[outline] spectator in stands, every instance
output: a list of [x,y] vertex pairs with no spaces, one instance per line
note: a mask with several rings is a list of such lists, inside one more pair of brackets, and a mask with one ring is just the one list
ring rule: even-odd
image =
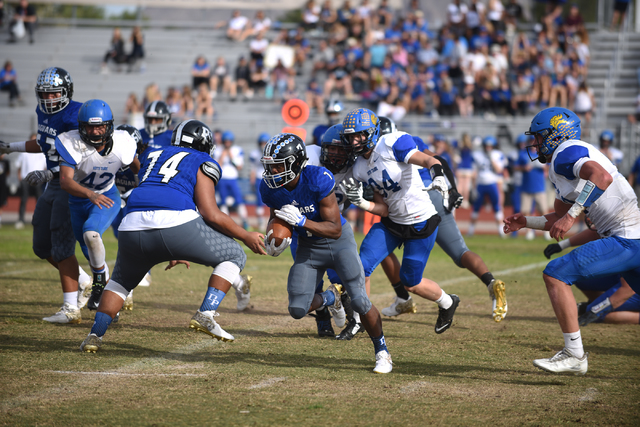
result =
[[286,82],[286,86],[282,96],[282,104],[292,99],[302,99],[298,89],[296,81],[294,75],[289,75]]
[[352,19],[356,12],[355,8],[351,6],[350,0],[345,0],[342,6],[337,11],[338,16],[338,20],[342,25],[347,26],[349,25]]
[[322,5],[319,16],[319,24],[326,33],[333,24],[337,22],[338,18],[337,10],[333,8],[331,0],[325,0]]
[[291,70],[284,65],[281,59],[278,59],[277,63],[271,72],[271,84],[275,90],[275,96],[276,100],[282,100],[287,89],[289,77],[293,74],[292,70]]
[[523,116],[527,115],[530,101],[531,100],[530,95],[532,89],[532,85],[530,80],[526,78],[524,72],[518,72],[516,75],[516,79],[512,85],[512,98],[511,100],[512,110]]
[[194,116],[195,112],[195,103],[194,101],[191,87],[188,85],[184,85],[182,90],[181,109],[184,118],[189,118]]
[[312,77],[315,77],[318,72],[322,71],[326,71],[327,67],[335,58],[335,53],[333,47],[329,44],[327,40],[323,38],[318,42],[318,46],[313,55],[312,61],[313,61]]
[[324,85],[324,97],[329,98],[334,91],[344,94],[346,98],[351,99],[353,96],[353,89],[351,83],[351,77],[349,71],[347,60],[344,53],[338,53],[334,61],[327,66],[328,75]]
[[320,87],[317,80],[313,77],[309,82],[306,89],[305,98],[308,105],[310,109],[314,109],[318,113],[322,113],[323,109],[324,100],[323,91]]
[[[34,44],[34,33],[37,17],[35,7],[26,0],[20,0],[19,4],[15,8],[15,12],[13,16],[13,19],[9,26],[10,34],[10,38],[9,43],[15,43],[18,39],[23,37],[25,30],[29,35],[29,43]],[[23,28],[20,31],[19,27]]]
[[144,127],[144,107],[140,103],[135,92],[131,92],[128,97],[125,104],[125,114],[124,123],[131,125],[137,129],[140,129]]
[[118,65],[118,71],[120,71],[120,65],[127,62],[127,57],[124,46],[124,41],[122,37],[120,28],[117,27],[113,29],[112,36],[110,43],[110,48],[106,53],[103,59],[101,67],[101,73],[107,73],[108,71],[107,66],[109,61],[113,61],[114,63]]
[[195,100],[195,109],[194,114],[197,120],[205,120],[210,123],[213,119],[214,113],[215,113],[213,105],[213,97],[209,88],[205,84],[201,84],[198,90]]
[[464,30],[466,21],[466,15],[468,11],[467,5],[459,0],[452,0],[447,9],[448,23],[451,30],[457,34],[461,34]]
[[564,28],[565,32],[568,37],[572,37],[576,32],[584,26],[584,21],[577,4],[572,4],[569,10],[568,14],[564,19]]
[[191,69],[192,81],[192,87],[194,91],[198,89],[200,85],[204,83],[209,87],[210,80],[211,76],[211,70],[208,62],[203,55],[199,55],[196,59]]
[[610,29],[613,31],[622,27],[630,1],[631,0],[616,0],[613,7],[614,9]]
[[302,11],[302,18],[303,26],[305,30],[312,30],[317,28],[320,17],[321,8],[316,4],[314,0],[308,0],[305,5],[304,9]]
[[474,104],[475,84],[475,80],[472,76],[468,75],[463,78],[464,83],[463,88],[461,92],[456,99],[457,104],[459,113],[461,117],[472,117],[474,114]]
[[456,99],[458,95],[458,90],[453,84],[452,80],[448,77],[446,69],[443,69],[440,75],[440,79],[436,90],[433,94],[434,104],[441,116],[452,116],[457,114],[457,110]]
[[[31,186],[25,179],[26,175],[31,172],[37,170],[46,170],[46,156],[42,153],[36,153],[20,152],[16,161],[18,178],[20,179],[20,200],[18,221],[14,224],[16,229],[20,229],[24,228],[26,207],[29,197],[33,196],[37,200],[42,194],[44,189],[44,185]],[[28,140],[36,139],[36,134],[32,134]]]
[[240,41],[249,22],[248,18],[242,15],[239,10],[233,10],[231,18],[228,22],[223,22],[217,25],[218,28],[226,24],[228,25],[227,30],[226,36],[231,40],[236,41]]
[[263,33],[261,32],[256,35],[256,37],[250,42],[249,46],[250,52],[250,56],[252,59],[263,60],[266,51],[269,45],[269,41],[265,38]]
[[160,92],[159,88],[157,84],[151,81],[145,88],[145,92],[143,100],[143,108],[147,109],[146,108],[149,104],[153,102],[162,100],[162,96]]
[[268,70],[264,66],[263,61],[259,60],[252,59],[250,65],[250,71],[251,69],[249,86],[253,93],[262,93],[265,89],[269,81],[269,74]]
[[[141,30],[140,26],[134,26],[130,37],[130,41],[132,44],[132,49],[127,59],[129,65],[128,72],[131,72],[136,64],[145,57],[144,48],[144,37]],[[144,70],[144,66],[141,66],[140,71],[143,72]]]
[[258,10],[253,20],[247,26],[245,30],[241,36],[240,41],[244,40],[250,36],[256,36],[259,34],[265,35],[267,31],[271,28],[272,22],[270,18],[266,17],[263,10]]
[[297,75],[302,75],[302,70],[307,59],[311,51],[311,45],[309,41],[306,37],[302,27],[299,27],[295,30],[291,30],[293,31],[292,36],[289,40],[289,45],[294,48],[294,55],[295,59],[294,61]]
[[166,96],[165,101],[172,116],[172,118],[176,120],[176,122],[182,121],[184,117],[184,113],[182,110],[182,95],[178,89],[174,87],[169,87]]
[[489,0],[487,6],[486,18],[491,25],[494,32],[499,30],[504,31],[504,20],[503,22],[504,10],[505,10],[501,0]]
[[219,90],[224,95],[229,95],[231,91],[231,80],[229,68],[224,57],[218,56],[216,60],[216,64],[212,67],[210,82],[210,89],[212,98],[216,97]]
[[583,131],[589,128],[593,112],[595,108],[595,99],[593,91],[587,84],[586,82],[582,82],[579,87],[575,98],[575,102],[573,110],[582,120],[582,127]]
[[0,91],[7,92],[9,93],[9,103],[10,107],[14,107],[16,104],[16,102],[23,104],[22,100],[17,83],[17,74],[13,66],[11,61],[6,61],[3,67],[0,71]]
[[505,7],[505,12],[503,16],[505,21],[506,30],[511,31],[515,30],[519,22],[525,21],[524,11],[523,7],[519,4],[518,0],[509,0],[508,4]]
[[373,12],[372,17],[372,25],[374,26],[383,28],[391,25],[393,21],[393,14],[391,9],[388,4],[388,0],[381,0],[381,1],[377,9]]
[[247,100],[253,97],[253,91],[251,87],[251,70],[249,64],[247,60],[244,56],[240,56],[238,63],[235,70],[234,92],[236,95],[240,94]]
[[4,1],[0,0],[0,28],[3,27],[4,21]]

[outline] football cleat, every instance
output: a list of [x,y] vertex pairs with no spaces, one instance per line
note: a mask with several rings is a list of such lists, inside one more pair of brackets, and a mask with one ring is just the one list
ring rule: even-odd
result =
[[150,273],[146,273],[142,280],[139,282],[138,286],[147,287],[149,287],[152,281],[152,279]]
[[376,365],[372,372],[379,374],[384,374],[392,372],[392,360],[388,351],[384,350],[376,353]]
[[239,286],[235,291],[236,296],[237,300],[237,310],[242,311],[246,309],[250,301],[250,289],[252,280],[252,276],[245,275],[241,275],[242,281],[242,285]]
[[89,280],[82,283],[79,283],[78,288],[78,294],[77,305],[79,309],[83,309],[86,306],[91,294],[92,286],[92,282],[90,278]]
[[199,310],[192,318],[190,322],[189,328],[194,329],[197,331],[203,332],[221,341],[234,341],[234,337],[222,329],[213,318],[220,315],[214,310],[201,312]]
[[492,316],[495,322],[499,322],[503,320],[506,316],[508,308],[506,297],[506,290],[504,282],[500,280],[494,279],[490,283],[488,287],[493,306]]
[[79,308],[73,306],[66,301],[57,313],[52,316],[43,318],[43,320],[52,323],[64,323],[77,324],[81,322],[81,312]]
[[458,296],[454,294],[449,294],[453,301],[452,305],[447,309],[439,308],[439,314],[435,326],[435,332],[438,334],[445,332],[452,324],[453,317],[457,308],[459,304],[460,300]]
[[341,291],[342,285],[330,284],[327,290],[331,291],[335,295],[335,300],[334,304],[328,307],[329,310],[335,322],[337,327],[343,327],[346,322],[346,315],[343,307],[341,301]]
[[533,361],[533,365],[548,372],[559,373],[573,373],[576,375],[585,375],[588,369],[588,353],[585,353],[582,358],[576,358],[568,349],[564,348],[562,350],[552,357],[547,359],[537,359]]
[[396,296],[392,304],[388,307],[383,308],[381,311],[382,314],[389,317],[397,316],[404,313],[417,313],[417,308],[411,296],[407,299],[403,299]]
[[343,329],[341,333],[335,337],[338,340],[350,340],[358,333],[364,332],[364,328],[363,325],[352,318],[348,323],[345,329]]
[[129,293],[124,301],[123,305],[122,310],[128,311],[132,311],[133,309],[133,302],[132,291]]
[[324,307],[316,311],[315,317],[317,326],[318,334],[319,338],[330,337],[335,337],[335,333],[331,323],[331,316],[326,307]]
[[102,342],[102,337],[98,337],[95,333],[90,333],[85,339],[82,343],[80,347],[81,351],[91,353],[96,353],[100,349]]
[[87,303],[88,310],[97,310],[103,292],[107,282],[106,275],[103,273],[94,273],[93,284],[90,297]]

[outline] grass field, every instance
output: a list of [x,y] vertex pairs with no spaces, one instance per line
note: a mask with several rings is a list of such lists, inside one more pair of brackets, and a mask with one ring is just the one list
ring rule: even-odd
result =
[[[348,343],[316,338],[314,318],[292,319],[287,312],[286,279],[291,260],[287,253],[277,259],[250,254],[245,272],[254,276],[250,309],[238,314],[233,290],[221,305],[218,321],[237,341],[225,344],[188,329],[189,320],[201,303],[210,269],[198,266],[163,271],[163,266],[154,267],[152,287],[134,290],[134,311],[122,313],[120,322],[109,328],[99,354],[80,353],[79,346],[91,328],[93,315],[85,310],[80,325],[49,325],[40,319],[57,311],[62,302],[57,272],[31,253],[31,227],[18,231],[6,226],[0,232],[0,425],[33,425],[387,425],[410,426],[433,425],[640,425],[640,327],[593,324],[581,330],[590,365],[586,377],[552,375],[533,367],[532,359],[553,356],[564,344],[541,278],[546,242],[478,236],[468,240],[469,248],[481,254],[496,276],[506,281],[510,314],[499,324],[492,322],[487,289],[471,274],[456,267],[439,248],[434,251],[424,274],[440,283],[446,291],[462,298],[452,328],[440,336],[433,332],[438,307],[425,300],[418,300],[418,314],[383,319],[383,327],[395,368],[390,375],[375,375],[372,343],[364,333]],[[380,271],[373,273],[371,300],[380,309],[391,303],[393,292]],[[105,234],[108,260],[115,260],[117,243],[110,232]]]

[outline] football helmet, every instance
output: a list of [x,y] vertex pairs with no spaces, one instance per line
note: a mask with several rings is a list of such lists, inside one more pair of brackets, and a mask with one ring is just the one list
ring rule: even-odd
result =
[[526,135],[539,136],[533,144],[537,149],[538,155],[534,160],[538,160],[542,163],[546,163],[551,157],[556,148],[566,140],[579,139],[581,135],[581,126],[580,118],[573,112],[565,108],[555,107],[551,107],[540,111],[533,119],[529,131],[525,132]]
[[335,99],[330,99],[327,103],[325,107],[325,112],[328,118],[330,125],[336,124],[339,120],[338,118],[340,113],[344,110],[344,106],[340,101]]
[[140,155],[148,146],[148,144],[144,143],[141,135],[138,129],[131,125],[127,124],[121,124],[116,127],[116,130],[123,130],[127,132],[132,136],[136,143],[137,147],[137,155]]
[[221,136],[221,140],[224,144],[225,141],[229,141],[233,143],[235,140],[235,135],[230,131],[224,131]]
[[[73,96],[73,90],[74,86],[70,74],[64,69],[57,67],[51,67],[42,71],[39,75],[36,82],[35,91],[39,109],[46,114],[53,114],[62,111],[70,102]],[[44,93],[60,93],[60,96],[52,99],[43,98]]]
[[295,134],[285,133],[281,133],[272,137],[265,146],[261,160],[265,170],[263,174],[263,179],[268,186],[273,189],[279,188],[284,186],[298,177],[308,160],[305,144],[301,138]]
[[383,116],[379,116],[380,124],[380,136],[395,132],[397,131],[397,128],[395,122],[391,119],[387,117]]
[[[114,130],[113,121],[113,114],[108,104],[101,100],[97,99],[93,99],[83,103],[78,113],[78,130],[82,141],[96,148],[100,147],[111,142]],[[106,129],[101,135],[91,134],[87,131],[87,126],[99,126],[106,125]]]
[[489,135],[482,139],[482,145],[486,147],[490,147],[495,148],[497,145],[497,141],[495,137],[490,135]]
[[263,132],[258,137],[257,142],[260,147],[262,144],[266,144],[269,141],[270,137],[269,133]]
[[175,129],[172,134],[171,143],[172,145],[190,148],[206,153],[212,156],[215,149],[212,132],[208,126],[200,121],[194,119],[190,119],[180,123]]
[[528,135],[524,134],[520,134],[516,139],[516,145],[527,144],[531,139],[532,138]]
[[[348,113],[343,121],[343,135],[345,139],[353,148],[353,155],[358,156],[364,154],[370,151],[374,148],[380,134],[380,121],[377,115],[370,110],[365,108],[358,108]],[[364,140],[354,142],[354,137],[359,134],[364,135]]]
[[[147,106],[144,113],[145,131],[152,137],[168,130],[171,120],[171,113],[166,103],[162,101],[154,101]],[[162,119],[161,123],[151,123],[151,119],[155,119],[160,118]]]
[[609,146],[613,143],[614,139],[614,135],[612,131],[610,130],[605,130],[600,134],[600,138],[599,138],[601,148],[603,145],[603,143]]
[[343,124],[336,124],[329,128],[324,134],[321,139],[321,150],[320,161],[323,166],[329,166],[333,171],[338,172],[347,167],[352,166],[355,161],[355,157],[352,154],[352,150],[342,138],[342,134]]

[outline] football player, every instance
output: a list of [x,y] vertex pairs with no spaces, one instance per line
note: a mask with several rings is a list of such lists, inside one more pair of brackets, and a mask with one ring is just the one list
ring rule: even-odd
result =
[[109,106],[102,100],[94,99],[83,103],[78,113],[79,129],[58,135],[55,141],[56,150],[60,156],[60,185],[69,195],[69,202],[73,232],[85,256],[89,261],[93,276],[93,286],[87,306],[91,310],[97,309],[101,295],[109,279],[109,275],[104,244],[101,236],[109,227],[121,208],[120,194],[115,183],[115,176],[122,167],[131,165],[133,173],[139,171],[139,162],[135,156],[137,145],[135,141],[127,131],[114,130],[113,115]]
[[[440,219],[426,191],[415,165],[430,169],[433,179],[432,188],[447,194],[448,188],[440,161],[419,150],[412,136],[403,132],[394,132],[380,137],[380,123],[376,114],[366,108],[358,108],[348,113],[343,122],[343,135],[352,148],[357,158],[352,170],[353,178],[344,183],[344,190],[351,202],[362,209],[381,216],[383,220],[373,225],[360,246],[360,254],[368,287],[371,274],[378,264],[403,243],[404,247],[403,258],[400,269],[400,279],[406,290],[438,304],[439,312],[434,331],[440,335],[452,325],[453,317],[460,300],[458,296],[444,292],[437,283],[422,276],[436,237]],[[363,182],[374,187],[374,201],[370,202],[363,199]]]
[[122,307],[127,294],[136,287],[147,272],[156,264],[169,261],[168,269],[180,263],[188,266],[190,261],[213,267],[205,297],[199,309],[190,321],[190,328],[204,332],[219,340],[233,341],[234,337],[222,329],[214,319],[219,315],[216,310],[245,264],[246,256],[236,237],[255,253],[264,254],[264,235],[256,232],[248,232],[219,210],[215,200],[215,188],[221,174],[220,166],[210,157],[213,147],[212,132],[203,122],[188,119],[178,125],[172,134],[172,146],[144,153],[140,174],[140,184],[132,192],[127,201],[127,212],[119,228],[118,255],[112,277],[105,289],[90,333],[79,348],[86,352],[95,352],[100,349],[103,337],[116,314]]
[[592,145],[581,140],[581,125],[579,117],[572,111],[564,108],[552,107],[541,111],[533,118],[528,134],[533,136],[537,156],[534,160],[549,164],[549,178],[556,190],[555,211],[543,216],[526,216],[519,212],[505,219],[504,231],[508,233],[525,227],[550,231],[551,236],[558,241],[563,240],[579,215],[588,209],[589,217],[601,238],[587,243],[567,254],[551,261],[544,270],[543,277],[555,314],[563,333],[565,345],[563,349],[551,358],[533,360],[535,366],[548,372],[586,374],[588,367],[588,353],[584,352],[579,325],[576,302],[569,285],[584,279],[595,279],[619,273],[636,293],[640,290],[640,212],[637,198],[629,184],[607,157]]
[[266,229],[266,222],[264,216],[265,211],[264,206],[265,206],[261,198],[259,188],[264,170],[261,160],[263,151],[270,137],[269,133],[263,132],[258,136],[257,143],[257,147],[249,153],[249,158],[251,165],[250,178],[250,182],[255,191],[256,199],[256,215],[258,219],[258,229],[262,230]]
[[171,123],[171,113],[167,104],[163,101],[154,101],[147,106],[143,115],[145,126],[140,131],[143,143],[148,146],[148,149],[157,149],[169,146],[171,145],[172,132],[169,128]]
[[235,137],[232,131],[224,131],[221,136],[222,144],[214,153],[214,159],[221,165],[222,171],[222,175],[217,187],[219,192],[220,201],[223,211],[228,214],[229,208],[236,206],[239,217],[240,216],[244,228],[248,230],[248,215],[238,180],[240,172],[244,165],[244,153],[241,147],[234,145]]
[[52,323],[79,323],[81,319],[80,309],[87,303],[91,289],[91,277],[85,273],[79,265],[75,254],[75,241],[71,224],[68,198],[68,194],[60,186],[60,175],[59,156],[53,143],[58,135],[78,128],[78,112],[82,104],[73,100],[74,85],[70,73],[59,67],[51,67],[43,70],[37,78],[35,92],[38,104],[36,111],[38,123],[38,132],[35,140],[10,143],[0,142],[0,153],[19,152],[44,153],[47,160],[47,170],[32,171],[24,178],[30,185],[35,186],[48,183],[43,196],[38,199],[33,217],[33,249],[36,256],[46,260],[58,270],[62,287],[64,302],[60,310],[52,316],[42,319]]
[[[278,217],[292,225],[296,230],[298,236],[295,262],[290,270],[287,288],[289,296],[289,314],[296,319],[302,318],[310,312],[324,306],[329,309],[339,327],[343,326],[346,320],[342,307],[339,289],[332,283],[325,292],[317,293],[316,289],[326,270],[330,268],[336,271],[351,298],[351,304],[354,310],[360,314],[362,322],[373,342],[376,360],[375,373],[389,373],[392,369],[392,362],[386,346],[379,312],[371,303],[366,293],[364,273],[351,227],[341,215],[334,191],[336,183],[332,174],[323,167],[307,165],[307,156],[304,142],[297,135],[284,133],[273,136],[265,148],[262,159],[265,169],[260,190],[264,202],[270,209],[270,218]],[[273,240],[267,243],[267,254],[278,257],[290,244],[292,238],[286,238],[278,247]]]

